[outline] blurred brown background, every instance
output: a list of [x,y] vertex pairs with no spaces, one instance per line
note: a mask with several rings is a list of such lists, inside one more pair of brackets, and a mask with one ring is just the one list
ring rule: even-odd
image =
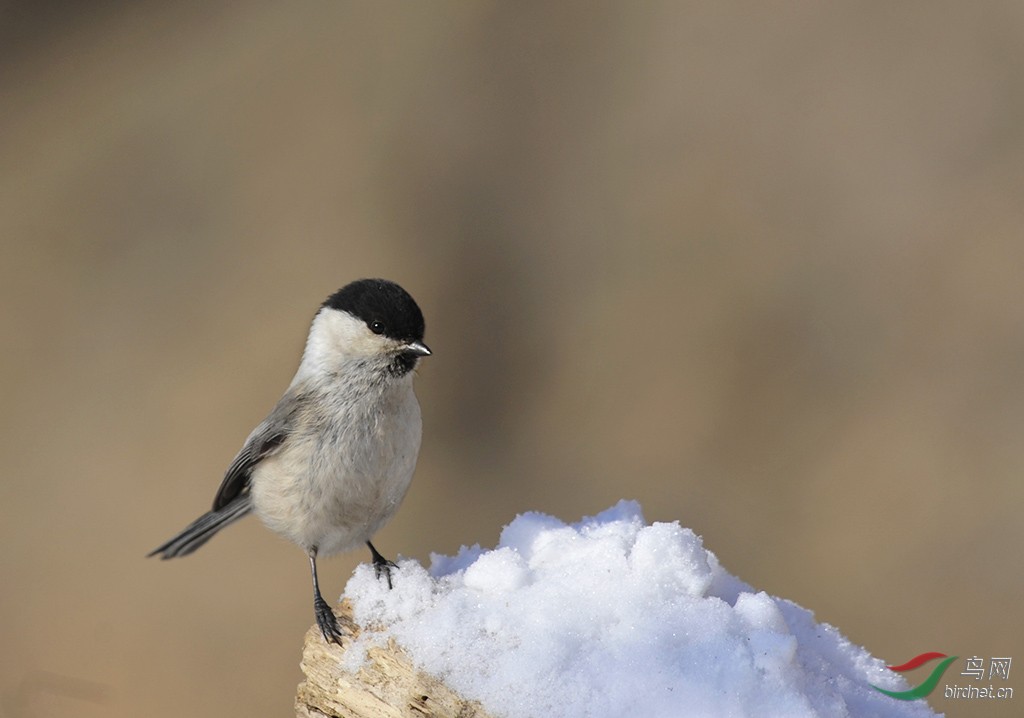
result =
[[[402,511],[375,541],[384,553],[421,559],[476,542],[491,546],[516,512],[539,509],[573,521],[626,497],[641,500],[649,520],[677,520],[699,532],[728,569],[759,588],[799,602],[890,663],[930,650],[1024,661],[1021,557],[1024,445],[1024,6],[1019,2],[808,3],[121,3],[0,2],[0,316],[3,322],[0,517],[0,709],[12,716],[290,715],[303,633],[312,620],[306,558],[249,518],[185,561],[162,563],[142,556],[206,508],[232,455],[289,382],[317,303],[351,278],[379,275],[399,280],[423,306],[434,356],[419,371],[426,435],[416,478]],[[1013,715],[1024,703],[951,703],[936,695],[930,704],[953,715]],[[323,563],[325,593],[337,596],[362,552]]]

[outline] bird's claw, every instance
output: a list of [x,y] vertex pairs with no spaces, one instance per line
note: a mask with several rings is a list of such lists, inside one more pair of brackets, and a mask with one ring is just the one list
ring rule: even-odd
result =
[[382,575],[386,578],[389,590],[393,588],[392,583],[391,570],[392,568],[397,569],[399,565],[380,556],[380,560],[374,559],[373,564],[375,576],[379,581]]
[[382,575],[386,577],[389,590],[393,588],[392,584],[391,573],[392,568],[398,569],[397,564],[383,557],[376,549],[370,541],[365,542],[370,550],[376,578],[379,580]]
[[323,599],[318,597],[314,602],[314,610],[317,623],[326,642],[341,645],[342,632],[338,623],[337,618],[331,606]]

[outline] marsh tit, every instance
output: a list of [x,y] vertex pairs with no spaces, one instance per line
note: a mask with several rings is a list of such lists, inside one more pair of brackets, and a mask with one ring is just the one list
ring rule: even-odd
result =
[[148,555],[168,559],[191,554],[223,528],[253,511],[268,527],[306,550],[311,568],[316,621],[326,641],[340,643],[341,632],[331,606],[321,596],[317,575],[316,558],[368,545],[377,577],[385,576],[390,589],[393,564],[378,552],[369,539],[393,516],[409,487],[421,442],[421,414],[413,389],[413,372],[419,359],[432,353],[423,342],[425,325],[422,313],[413,298],[396,283],[379,279],[356,280],[326,299],[314,317],[299,367],[286,392],[264,421],[256,427],[226,471],[211,510]]

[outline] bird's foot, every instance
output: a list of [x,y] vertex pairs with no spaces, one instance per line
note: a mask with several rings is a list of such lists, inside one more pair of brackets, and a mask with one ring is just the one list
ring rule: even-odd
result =
[[317,624],[321,631],[326,642],[341,645],[342,633],[335,614],[331,606],[321,597],[314,598],[314,610]]
[[386,579],[389,590],[393,588],[392,583],[391,570],[392,568],[397,569],[398,565],[392,561],[381,558],[380,562],[374,559],[373,563],[375,574],[378,581],[383,575]]
[[366,542],[371,551],[372,561],[376,577],[379,581],[382,575],[386,578],[389,590],[393,588],[391,574],[391,568],[397,569],[398,565],[392,561],[388,560],[381,555],[370,542]]

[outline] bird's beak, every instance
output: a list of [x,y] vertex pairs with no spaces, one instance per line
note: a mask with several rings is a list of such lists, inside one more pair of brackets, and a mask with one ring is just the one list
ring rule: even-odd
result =
[[423,343],[418,341],[413,341],[406,345],[405,350],[417,356],[428,356],[432,354],[431,350]]

